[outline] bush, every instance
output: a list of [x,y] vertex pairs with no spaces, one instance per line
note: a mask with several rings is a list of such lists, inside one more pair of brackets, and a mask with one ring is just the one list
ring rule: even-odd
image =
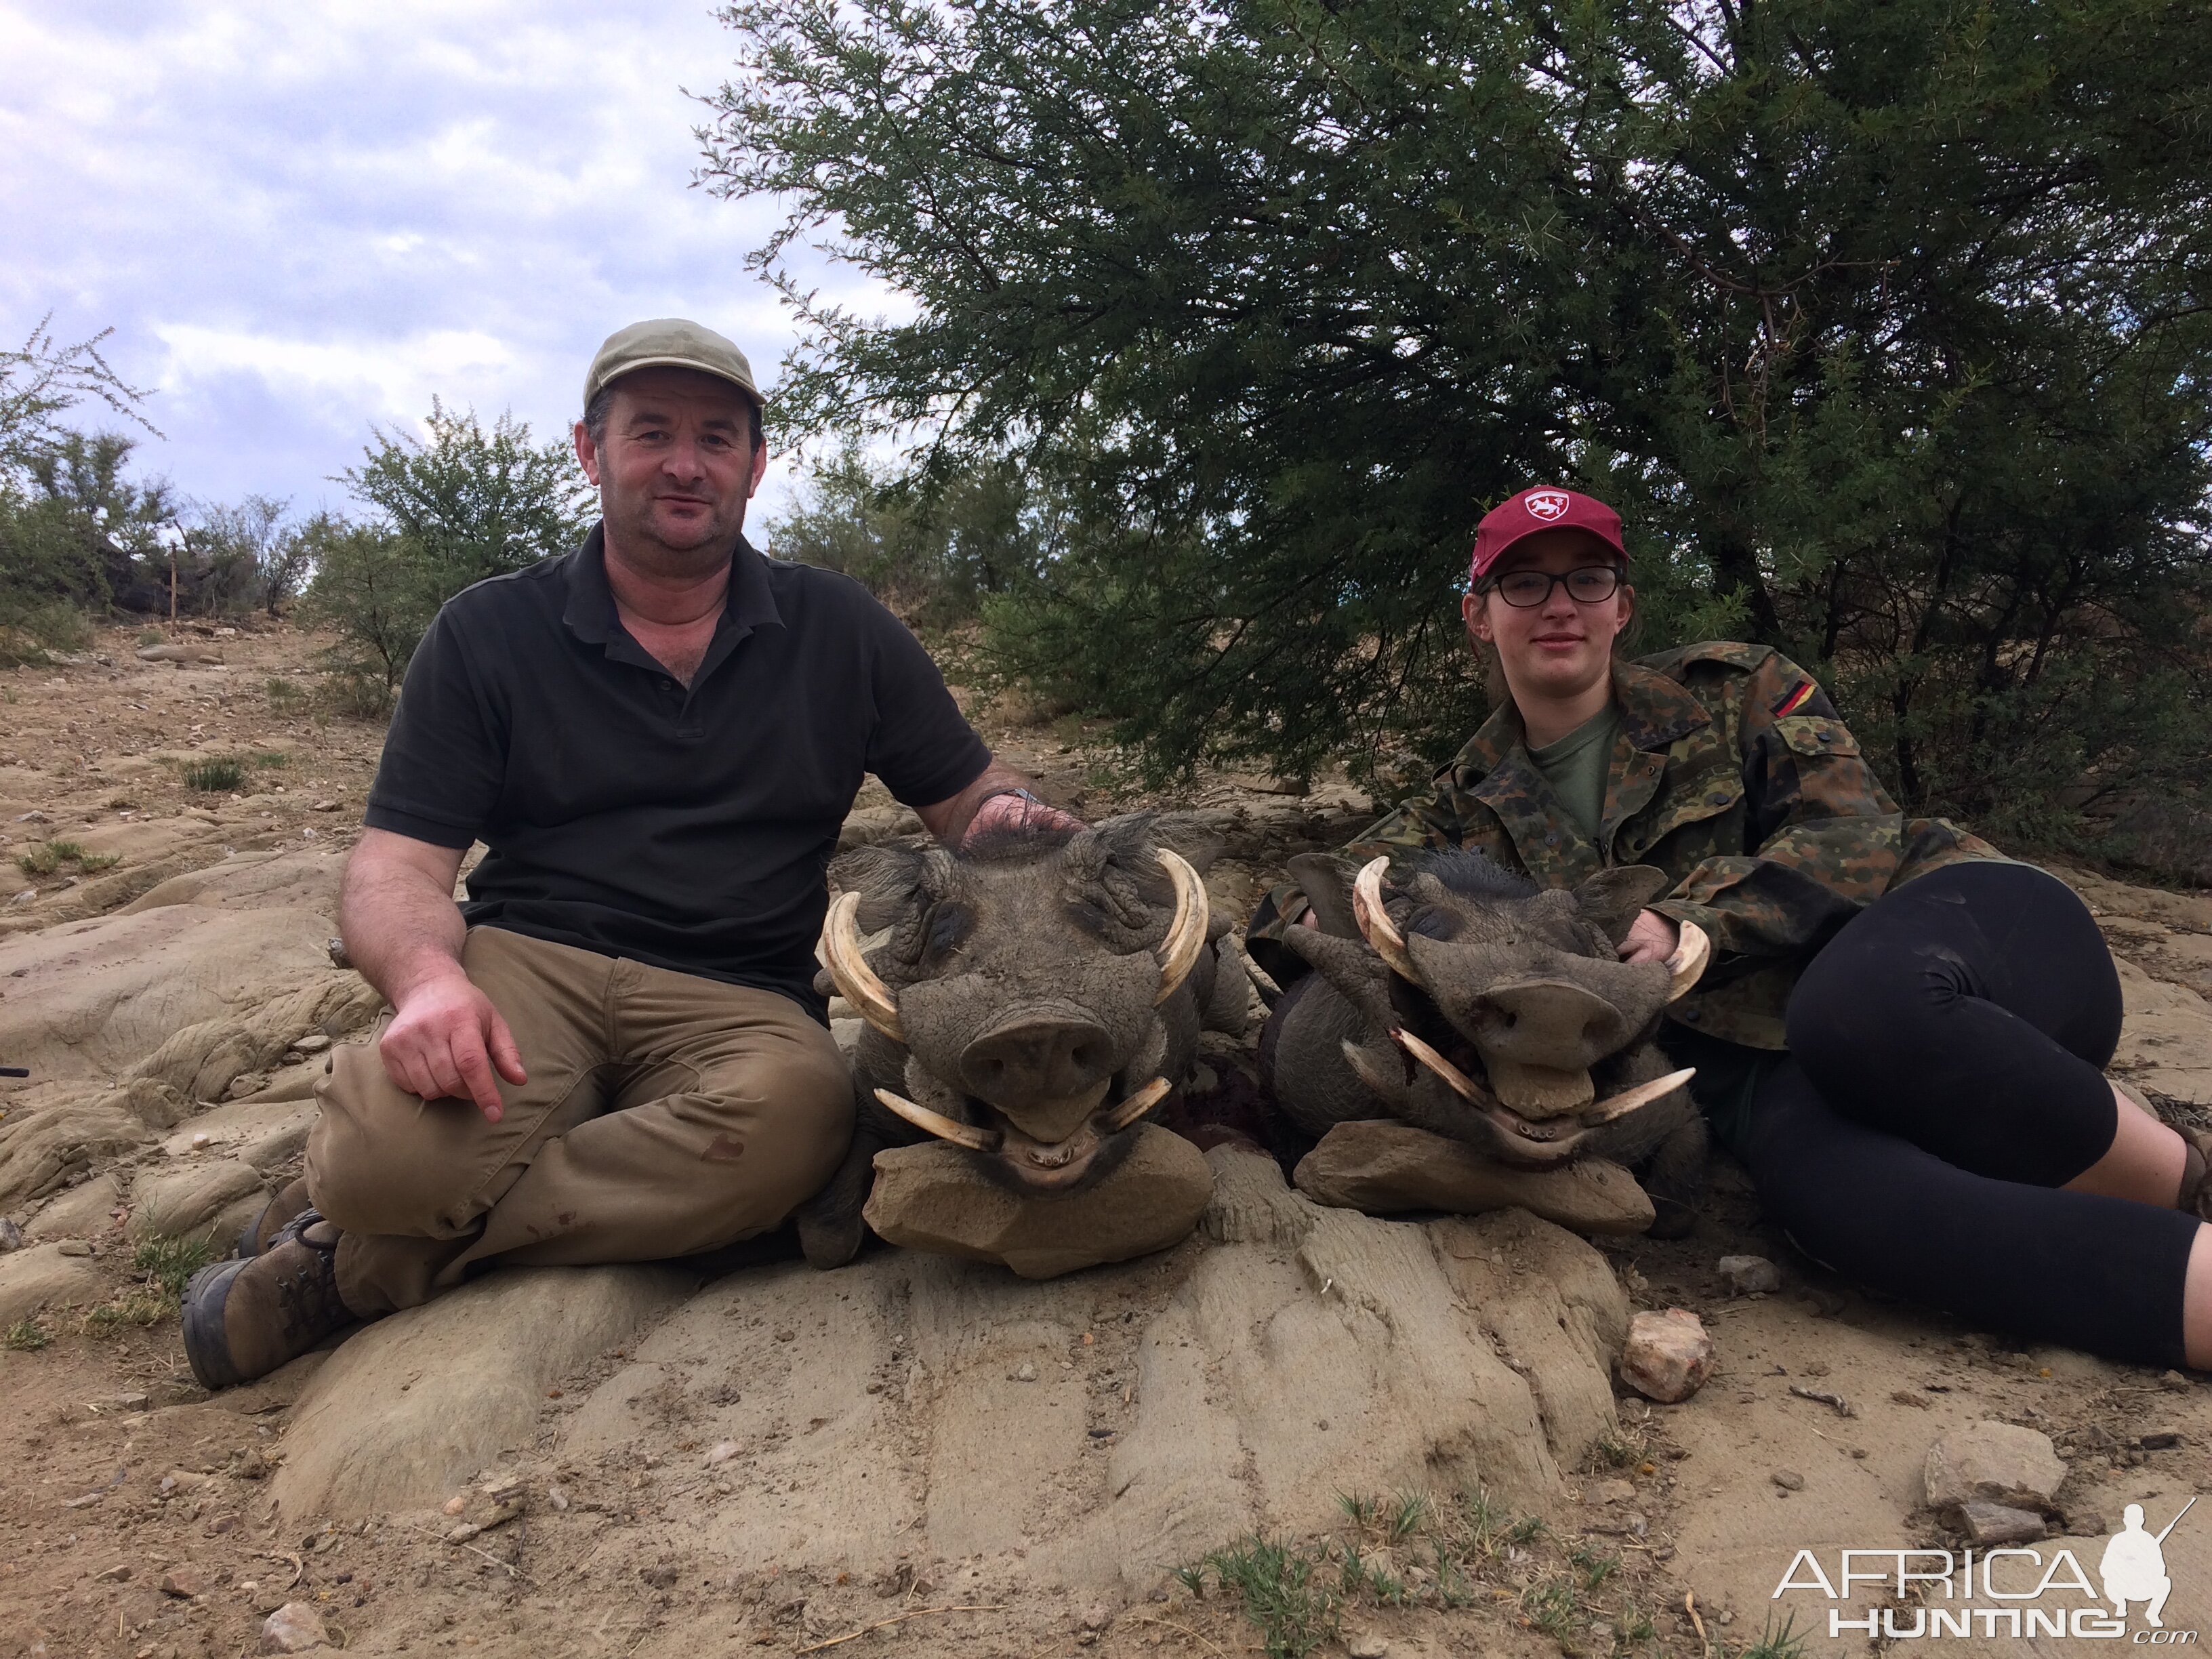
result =
[[[343,475],[356,498],[376,515],[362,525],[322,515],[303,529],[316,573],[307,593],[307,615],[337,630],[342,641],[327,662],[349,707],[380,713],[399,685],[413,651],[444,601],[476,581],[518,569],[574,546],[590,522],[589,499],[572,453],[563,444],[532,445],[527,424],[503,414],[488,432],[471,413],[453,414],[434,399],[426,440],[378,431],[359,465]],[[367,680],[381,683],[381,696],[371,698],[359,688]]]
[[183,769],[183,781],[187,789],[203,793],[227,793],[237,791],[244,781],[244,770],[239,761],[232,757],[217,757],[189,763]]

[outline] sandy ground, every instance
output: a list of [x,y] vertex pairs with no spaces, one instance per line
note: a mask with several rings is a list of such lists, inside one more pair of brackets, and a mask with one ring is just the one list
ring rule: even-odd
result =
[[[328,1355],[312,1356],[260,1385],[210,1398],[183,1367],[175,1317],[133,1261],[129,1193],[95,1160],[10,1217],[98,1281],[18,1326],[0,1375],[0,1654],[224,1655],[259,1651],[266,1613],[291,1601],[316,1608],[333,1644],[362,1651],[619,1654],[842,1652],[979,1656],[1260,1654],[1267,1634],[1213,1572],[1088,1589],[1022,1571],[1020,1534],[953,1556],[932,1547],[941,1522],[850,1551],[856,1571],[814,1540],[787,1559],[716,1547],[729,1518],[849,1473],[850,1455],[804,1453],[828,1419],[800,1419],[777,1391],[862,1362],[831,1328],[765,1331],[780,1370],[761,1370],[746,1274],[792,1268],[738,1268],[701,1293],[730,1303],[728,1352],[652,1323],[551,1380],[527,1441],[438,1507],[335,1518],[288,1513],[274,1497],[294,1407]],[[1775,1589],[1802,1548],[1835,1569],[1838,1551],[1959,1547],[1920,1503],[1921,1463],[1942,1433],[1987,1419],[2039,1429],[2069,1462],[2044,1559],[2069,1547],[2090,1567],[2124,1504],[2142,1503],[2155,1529],[2211,1482],[2212,1403],[2201,1377],[2149,1372],[1988,1337],[1927,1310],[1874,1302],[1806,1261],[1762,1223],[1741,1171],[1723,1160],[1693,1237],[1607,1247],[1632,1306],[1696,1310],[1718,1344],[1717,1375],[1687,1403],[1654,1407],[1622,1390],[1620,1431],[1540,1512],[1477,1513],[1449,1491],[1344,1493],[1382,1505],[1289,1541],[1343,1601],[1334,1617],[1278,1621],[1278,1651],[1398,1655],[1743,1653],[1788,1619],[1811,1653],[1864,1650],[1863,1634],[1827,1635],[1827,1600]],[[141,665],[137,630],[109,630],[79,665],[0,672],[0,843],[12,880],[0,899],[0,945],[115,912],[169,878],[252,850],[343,848],[354,835],[380,735],[304,697],[318,641],[284,629],[189,640],[222,653],[220,665]],[[2212,903],[2072,872],[2126,961],[2131,1034],[2120,1063],[2173,1112],[2212,1103]],[[1037,1350],[1109,1442],[1137,1364],[1103,1317]],[[1001,753],[1037,772],[1048,794],[1100,811],[1109,793],[1071,724],[992,730]],[[1201,794],[1249,804],[1275,854],[1328,842],[1365,809],[1347,789],[1296,802],[1222,781]],[[2212,1624],[2212,1506],[2200,1507],[2166,1540],[2174,1631]],[[1741,1251],[1770,1256],[1784,1274],[1777,1294],[1733,1296],[1714,1263]],[[1992,1632],[1947,1648],[2073,1652],[2094,1644]],[[1007,1504],[1019,1507],[1024,1406],[975,1431],[1012,1443]],[[183,768],[214,755],[240,758],[239,789],[187,789]],[[767,1409],[736,1455],[714,1456],[740,1410]],[[82,854],[33,874],[15,861],[59,840]],[[520,1515],[456,1543],[452,1530],[505,1503]],[[1269,874],[1256,855],[1218,878],[1249,894]],[[1366,1588],[1342,1591],[1347,1552],[1377,1569]],[[1078,1472],[1056,1503],[1079,1511],[1097,1478]],[[1393,1527],[1392,1504],[1411,1497],[1429,1506]],[[0,1006],[31,990],[0,974]]]

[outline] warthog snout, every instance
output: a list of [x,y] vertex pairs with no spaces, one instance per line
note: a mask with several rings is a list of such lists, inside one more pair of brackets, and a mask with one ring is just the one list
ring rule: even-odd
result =
[[1091,1092],[1111,1075],[1115,1044],[1102,1024],[1076,1009],[1028,1009],[1013,1011],[967,1045],[960,1057],[960,1073],[970,1091],[1001,1106],[1039,1100],[1059,1100]]
[[1469,1030],[1485,1057],[1565,1070],[1586,1070],[1617,1051],[1634,1035],[1620,1007],[1591,991],[1562,980],[1540,979],[1487,988],[1472,1006]]

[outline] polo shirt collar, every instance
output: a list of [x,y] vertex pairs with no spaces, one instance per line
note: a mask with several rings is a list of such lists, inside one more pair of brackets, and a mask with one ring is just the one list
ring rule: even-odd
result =
[[[564,623],[578,639],[608,648],[635,644],[619,626],[617,611],[605,568],[604,526],[595,524],[581,547],[568,557],[566,574],[568,597],[562,617]],[[733,554],[729,585],[708,662],[718,659],[726,648],[762,626],[783,626],[772,589],[768,562],[741,535]]]

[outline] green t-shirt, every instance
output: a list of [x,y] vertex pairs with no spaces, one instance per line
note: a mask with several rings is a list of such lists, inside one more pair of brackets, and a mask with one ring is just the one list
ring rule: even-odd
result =
[[1551,744],[1528,750],[1530,758],[1585,836],[1595,838],[1601,821],[1612,750],[1622,722],[1618,704],[1609,702],[1603,711]]

